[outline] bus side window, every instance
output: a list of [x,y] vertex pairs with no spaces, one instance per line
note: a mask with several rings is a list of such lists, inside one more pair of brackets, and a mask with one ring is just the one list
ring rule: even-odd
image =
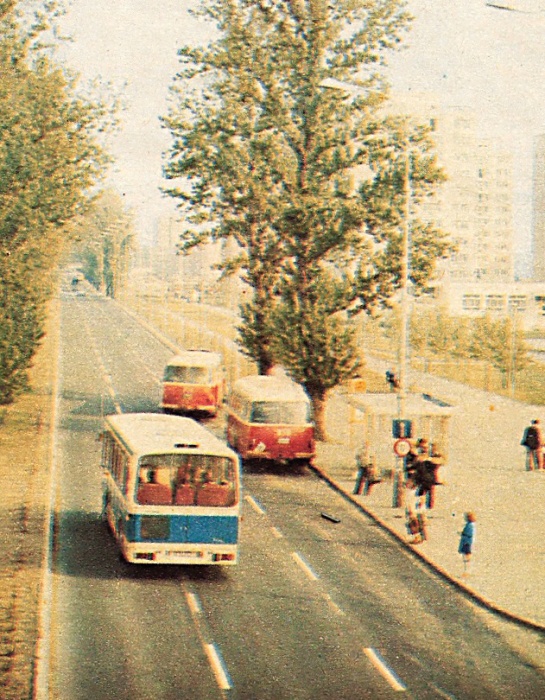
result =
[[129,495],[129,485],[131,480],[130,477],[131,471],[129,468],[129,459],[125,456],[125,461],[123,477],[122,491],[125,496]]
[[106,434],[103,439],[102,460],[102,467],[111,471],[111,459],[114,442],[110,434]]

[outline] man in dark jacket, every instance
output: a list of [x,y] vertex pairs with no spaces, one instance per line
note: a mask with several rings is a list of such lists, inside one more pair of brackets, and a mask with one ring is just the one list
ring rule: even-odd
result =
[[531,420],[531,425],[525,429],[521,444],[527,448],[526,469],[530,471],[535,469],[540,470],[544,469],[543,450],[543,442],[539,419]]

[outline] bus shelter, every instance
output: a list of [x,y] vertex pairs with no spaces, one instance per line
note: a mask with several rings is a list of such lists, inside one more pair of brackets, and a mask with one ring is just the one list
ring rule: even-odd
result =
[[[379,470],[386,472],[396,467],[396,457],[393,448],[396,439],[393,434],[393,421],[400,418],[399,409],[399,398],[397,393],[354,393],[346,396],[350,409],[350,443],[354,451],[365,445],[367,449],[369,460],[374,462]],[[424,438],[442,454],[446,465],[448,461],[450,420],[454,407],[443,401],[426,394],[417,393],[405,396],[403,418],[412,422],[412,439]]]

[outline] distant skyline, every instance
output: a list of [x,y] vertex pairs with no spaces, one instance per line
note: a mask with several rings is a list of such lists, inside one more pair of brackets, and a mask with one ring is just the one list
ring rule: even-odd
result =
[[[409,0],[407,6],[416,19],[400,52],[389,56],[389,75],[394,91],[434,92],[442,104],[472,107],[478,115],[478,126],[481,136],[497,138],[515,156],[515,235],[518,272],[527,273],[530,246],[532,187],[532,144],[534,136],[545,132],[545,94],[542,84],[545,67],[543,40],[545,33],[545,12],[511,12],[488,6],[485,0]],[[111,81],[123,92],[127,106],[122,115],[123,127],[108,145],[117,160],[111,179],[136,213],[142,234],[149,238],[153,221],[159,215],[175,212],[174,201],[160,195],[162,152],[169,147],[169,133],[160,127],[159,116],[167,113],[168,88],[178,68],[177,48],[187,43],[206,41],[212,30],[209,25],[190,16],[187,9],[197,4],[186,0],[162,0],[161,4],[148,0],[118,0],[114,3],[103,0],[72,0],[68,14],[63,20],[63,28],[75,41],[61,50],[60,57],[86,79],[100,77],[104,82]],[[513,0],[513,5],[533,9],[545,4],[545,0]]]

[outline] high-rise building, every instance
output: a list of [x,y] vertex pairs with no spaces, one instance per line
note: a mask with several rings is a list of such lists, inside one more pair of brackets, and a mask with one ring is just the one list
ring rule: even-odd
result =
[[435,223],[448,234],[457,249],[443,265],[444,277],[453,282],[512,282],[514,277],[513,232],[513,167],[511,155],[500,150],[497,143],[477,137],[474,114],[469,109],[439,107],[430,96],[421,95],[393,99],[393,110],[397,113],[410,115],[420,124],[430,123],[439,164],[445,171],[448,180],[439,187],[436,196],[422,205],[418,216]]
[[545,282],[545,134],[536,137],[534,143],[534,162],[533,185],[533,219],[532,226],[533,248],[532,252],[533,266],[533,270],[532,279],[537,282]]

